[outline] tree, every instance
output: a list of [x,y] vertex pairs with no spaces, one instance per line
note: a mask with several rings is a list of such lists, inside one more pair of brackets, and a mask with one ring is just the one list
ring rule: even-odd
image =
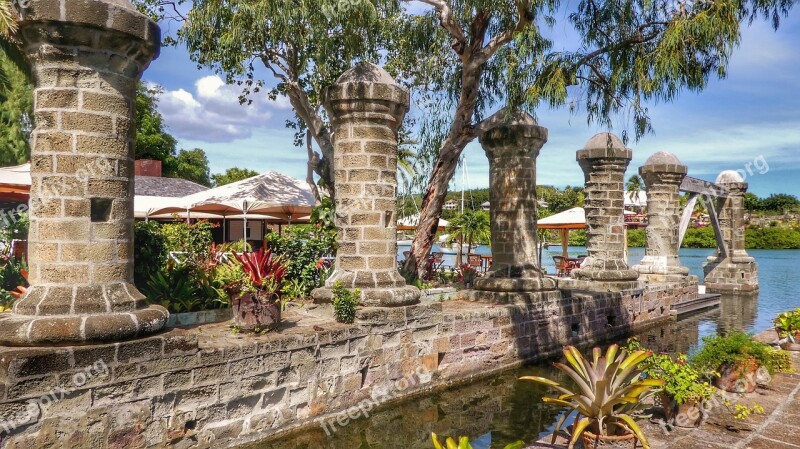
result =
[[196,148],[192,150],[187,150],[181,149],[177,156],[168,158],[164,166],[164,176],[185,179],[208,187],[212,186],[208,161],[204,150]]
[[[298,118],[286,124],[296,130],[296,145],[301,148],[305,137],[313,138],[322,154],[315,152],[306,144],[309,155],[309,170],[315,172],[330,193],[334,195],[331,136],[321,102],[321,90],[332,83],[358,60],[367,59],[378,60],[383,19],[399,10],[395,1],[347,0],[325,0],[293,2],[291,6],[278,1],[226,0],[194,0],[189,14],[183,15],[176,6],[184,1],[138,0],[139,7],[160,17],[168,15],[185,23],[178,33],[178,40],[187,45],[193,60],[204,66],[212,67],[226,76],[227,80],[243,86],[242,102],[251,101],[250,95],[259,94],[264,88],[271,99],[286,94]],[[267,87],[265,80],[258,77],[263,68],[275,81],[274,87]]]
[[783,194],[770,194],[769,197],[763,199],[762,204],[763,210],[779,212],[782,213],[789,209],[796,208],[800,203],[795,195]]
[[31,84],[23,72],[4,55],[0,55],[0,166],[23,164],[30,159],[30,137],[33,127],[33,90]]
[[[777,28],[780,16],[788,14],[793,2],[718,0],[692,3],[663,0],[615,0],[598,3],[592,0],[580,0],[570,9],[567,20],[574,29],[579,45],[574,50],[553,51],[554,43],[543,36],[543,24],[554,25],[561,14],[558,1],[503,0],[420,0],[434,9],[427,24],[412,20],[408,30],[399,30],[400,35],[419,35],[420,30],[438,39],[400,41],[416,51],[399,52],[403,55],[420,54],[420,49],[434,60],[409,56],[404,62],[403,71],[442,95],[432,95],[431,136],[438,136],[440,144],[434,151],[435,163],[425,195],[417,233],[405,271],[420,271],[433,242],[434,232],[457,160],[466,145],[488,129],[505,120],[513,109],[519,107],[533,112],[544,103],[556,107],[568,104],[574,111],[582,104],[589,120],[610,127],[617,112],[628,111],[637,137],[651,130],[646,102],[670,101],[683,89],[702,90],[711,75],[724,77],[729,55],[740,39],[740,22],[760,16],[770,17]],[[431,23],[440,26],[438,31],[430,28]],[[628,134],[626,129],[621,136],[627,141]]]
[[645,186],[642,179],[639,175],[633,174],[628,180],[626,184],[626,188],[630,201],[638,204],[639,196],[641,192],[645,190]]
[[744,196],[744,206],[746,210],[751,212],[754,211],[763,210],[763,203],[761,199],[755,194],[751,192],[746,192]]
[[232,183],[260,175],[259,173],[253,170],[234,167],[226,169],[225,173],[217,174],[212,176],[215,185],[220,186]]
[[167,132],[163,117],[157,110],[158,96],[164,92],[160,86],[149,86],[140,82],[137,89],[136,104],[136,123],[137,129],[135,155],[135,159],[151,159],[165,162],[176,155],[177,140]]
[[459,267],[462,263],[463,244],[466,242],[471,249],[474,242],[486,242],[490,241],[491,235],[491,227],[489,214],[484,211],[474,211],[467,209],[464,212],[456,216],[449,224],[448,231],[453,238],[458,242],[457,261]]

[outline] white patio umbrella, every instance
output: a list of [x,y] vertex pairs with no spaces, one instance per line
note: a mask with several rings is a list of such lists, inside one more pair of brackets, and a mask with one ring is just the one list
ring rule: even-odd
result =
[[546,217],[537,221],[537,229],[555,229],[560,231],[562,243],[562,249],[563,257],[568,258],[568,238],[569,230],[576,229],[585,229],[586,221],[584,208],[579,207],[575,207],[548,217]]

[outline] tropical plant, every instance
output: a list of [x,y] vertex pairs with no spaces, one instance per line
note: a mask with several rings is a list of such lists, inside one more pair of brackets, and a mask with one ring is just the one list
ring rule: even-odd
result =
[[315,225],[295,225],[285,229],[283,235],[272,233],[265,235],[265,243],[274,253],[282,255],[287,263],[286,279],[290,282],[297,281],[304,289],[302,296],[308,296],[313,289],[323,285],[325,278],[325,272],[324,267],[317,267],[323,257],[333,253],[335,246],[335,232]]
[[154,274],[163,268],[167,259],[167,249],[166,238],[159,223],[155,221],[139,221],[134,224],[134,281],[136,286],[144,289]]
[[462,264],[460,267],[459,278],[459,282],[465,285],[471,285],[477,277],[478,273],[476,269],[469,264]]
[[780,338],[787,338],[794,343],[796,334],[800,333],[800,308],[796,308],[792,311],[779,313],[777,317],[773,321],[775,329]]
[[768,370],[769,374],[775,374],[777,367],[769,350],[769,346],[754,339],[752,335],[738,332],[734,332],[726,336],[714,335],[703,337],[703,348],[691,357],[691,363],[708,376],[715,376],[723,366],[737,366],[752,360]]
[[[434,432],[431,435],[433,443],[435,449],[473,449],[468,437],[463,436],[458,439],[458,443],[451,437],[447,438],[444,444],[441,443],[438,437]],[[517,441],[504,446],[504,449],[520,449],[526,444],[522,441]]]
[[168,264],[165,268],[154,273],[146,286],[145,293],[149,303],[161,305],[166,308],[171,312],[178,313],[191,312],[199,309],[202,303],[202,299],[197,295],[196,289],[193,285],[190,277],[191,267],[172,264]]
[[703,374],[688,363],[688,358],[686,354],[679,354],[674,358],[667,354],[655,354],[643,362],[645,375],[649,378],[665,380],[665,384],[661,390],[679,405],[690,403],[700,403],[713,397],[716,390],[712,385],[703,379]]
[[[539,383],[559,391],[561,395],[557,397],[544,397],[543,402],[569,408],[578,412],[568,448],[572,449],[586,431],[602,436],[609,436],[621,433],[633,433],[645,449],[649,449],[649,445],[641,429],[635,420],[635,413],[645,396],[664,386],[664,379],[641,379],[641,362],[652,356],[651,352],[640,350],[629,353],[615,344],[609,347],[604,355],[599,347],[594,348],[591,360],[586,360],[574,346],[568,346],[562,351],[569,365],[558,362],[553,365],[568,376],[574,383],[574,387],[562,385],[552,380],[534,376],[525,376],[520,379]],[[564,413],[557,423],[551,444],[555,443],[557,436],[569,413]]]
[[767,351],[770,355],[771,360],[776,372],[781,373],[790,373],[794,372],[792,359],[791,355],[788,351],[772,347],[768,347]]
[[361,295],[361,290],[359,289],[351,290],[344,288],[340,281],[335,281],[332,291],[333,298],[332,303],[336,320],[342,323],[353,323],[356,315],[356,308]]
[[491,221],[488,213],[481,210],[478,211],[466,210],[450,221],[448,228],[448,232],[458,243],[457,259],[456,263],[460,266],[462,262],[462,247],[464,243],[467,243],[471,249],[474,242],[485,243],[490,242],[491,236]]
[[645,186],[642,179],[639,175],[633,174],[628,180],[626,184],[627,196],[628,200],[638,205],[638,201],[640,193],[645,190]]
[[241,265],[244,271],[248,276],[253,289],[259,298],[278,302],[281,297],[281,291],[283,286],[283,282],[287,272],[287,264],[282,256],[278,256],[272,250],[266,250],[262,247],[257,252],[248,252],[234,255]]

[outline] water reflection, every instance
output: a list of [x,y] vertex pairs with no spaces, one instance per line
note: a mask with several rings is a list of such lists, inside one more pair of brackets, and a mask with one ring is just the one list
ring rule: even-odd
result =
[[535,441],[554,424],[560,411],[557,407],[545,405],[539,400],[546,392],[545,388],[531,382],[518,382],[518,377],[525,375],[546,375],[562,382],[566,380],[548,365],[514,370],[439,392],[407,400],[376,411],[367,419],[356,420],[329,437],[321,428],[316,427],[277,441],[264,441],[248,447],[255,449],[351,449],[358,448],[405,449],[428,449],[432,447],[430,436],[431,432],[446,436],[470,436],[475,449],[503,446],[516,440]]
[[[390,449],[431,449],[430,432],[445,436],[470,436],[475,449],[496,448],[520,439],[530,443],[550,433],[561,409],[541,403],[541,397],[547,393],[542,386],[529,382],[519,382],[518,377],[526,375],[545,375],[564,383],[566,378],[547,363],[540,365],[513,370],[450,389],[413,398],[375,410],[369,418],[356,420],[329,437],[319,426],[275,441],[263,441],[248,447],[255,449],[363,449],[371,448]],[[640,331],[636,334],[647,348],[660,352],[693,352],[703,337],[712,333],[733,331],[752,331],[757,318],[758,295],[724,295],[719,308],[684,317],[678,321]]]

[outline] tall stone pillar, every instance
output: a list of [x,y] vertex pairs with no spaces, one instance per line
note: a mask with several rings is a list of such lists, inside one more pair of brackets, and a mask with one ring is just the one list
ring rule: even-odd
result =
[[633,268],[643,275],[646,280],[651,282],[684,281],[688,275],[688,268],[681,266],[678,254],[679,229],[681,213],[680,202],[680,185],[687,173],[687,167],[681,164],[675,155],[667,152],[657,152],[651,156],[639,170],[647,189],[647,201],[648,223],[646,230],[646,248],[645,255],[641,263]]
[[559,280],[559,286],[565,288],[610,291],[618,291],[642,287],[638,280],[638,272],[629,268],[626,261],[626,243],[624,216],[624,176],[626,169],[632,158],[632,153],[617,136],[610,133],[599,133],[591,138],[583,148],[577,152],[577,160],[585,175],[585,200],[584,204],[586,220],[587,248],[588,256],[579,268],[572,271],[572,279]]
[[160,49],[160,31],[157,25],[138,12],[125,0],[32,0],[29,7],[21,10],[19,27],[24,48],[32,67],[35,87],[35,127],[32,144],[29,251],[29,291],[0,322],[0,345],[32,345],[50,343],[82,343],[128,339],[159,331],[164,325],[169,314],[161,306],[148,306],[143,295],[133,286],[133,149],[135,133],[133,122],[136,82]]
[[759,289],[757,266],[754,258],[750,257],[745,249],[744,196],[747,191],[748,185],[736,171],[728,170],[721,173],[717,178],[716,183],[727,188],[729,193],[718,210],[718,215],[722,236],[727,246],[727,253],[723,253],[718,247],[716,254],[708,258],[704,268],[706,291],[711,292],[753,292]]
[[552,291],[558,296],[553,279],[544,277],[538,263],[536,179],[536,160],[540,150],[547,140],[547,129],[537,125],[533,117],[522,111],[515,111],[506,123],[491,129],[479,137],[490,163],[490,194],[491,234],[493,261],[493,268],[486,276],[475,281],[474,291],[467,295],[470,299],[491,302],[529,302],[542,298],[529,295],[535,292]]
[[334,270],[325,287],[311,293],[317,301],[330,301],[333,284],[340,281],[344,287],[361,289],[360,304],[366,306],[402,306],[419,302],[420,290],[407,284],[397,269],[396,215],[397,169],[397,131],[409,106],[409,94],[397,85],[390,75],[381,68],[363,61],[346,72],[324,92],[325,105],[333,125],[336,221],[338,229],[338,247]]

